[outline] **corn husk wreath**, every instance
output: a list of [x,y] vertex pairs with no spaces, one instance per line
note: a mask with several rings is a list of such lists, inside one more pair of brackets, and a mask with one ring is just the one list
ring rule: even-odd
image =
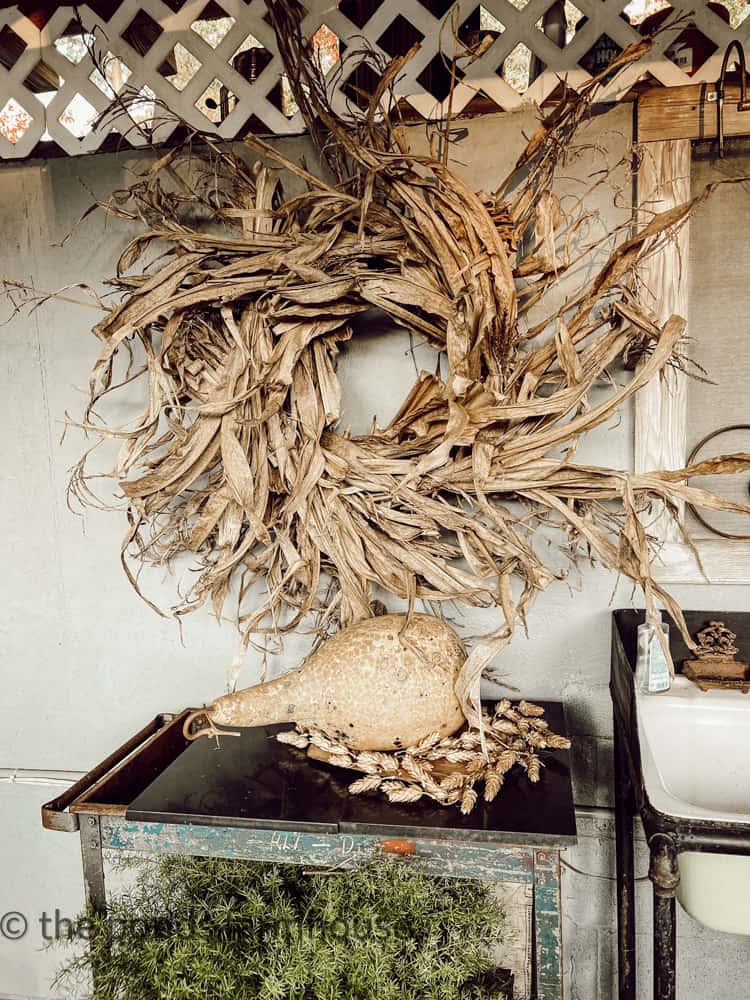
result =
[[[194,570],[190,588],[172,610],[179,616],[209,603],[221,617],[230,594],[244,646],[297,629],[312,613],[321,635],[371,616],[375,587],[412,604],[457,601],[501,610],[502,623],[469,653],[456,686],[465,716],[479,734],[485,761],[496,763],[494,729],[478,701],[481,673],[524,621],[533,597],[563,575],[544,562],[532,544],[536,528],[560,528],[569,554],[590,557],[641,585],[652,621],[661,601],[690,640],[678,605],[651,577],[651,543],[640,516],[655,501],[674,514],[681,503],[744,512],[749,508],[687,484],[688,478],[750,469],[749,455],[723,456],[682,470],[633,473],[575,463],[576,444],[669,365],[684,363],[684,320],[676,315],[660,327],[639,300],[637,264],[658,251],[688,216],[695,201],[658,215],[624,239],[564,305],[522,331],[518,319],[540,309],[559,278],[597,249],[572,250],[582,219],[566,219],[551,184],[601,79],[645,54],[648,41],[625,50],[603,76],[564,98],[531,139],[513,174],[490,196],[468,189],[442,157],[409,155],[388,112],[391,86],[411,53],[382,68],[381,84],[363,113],[346,121],[331,111],[322,77],[302,38],[295,9],[283,1],[270,7],[290,83],[329,172],[313,173],[252,135],[245,144],[266,166],[206,142],[205,171],[198,170],[196,151],[172,150],[106,207],[116,216],[143,221],[144,231],[123,251],[113,284],[123,297],[93,329],[103,346],[90,380],[90,404],[81,426],[96,435],[123,439],[113,476],[126,498],[129,527],[122,546],[122,562],[136,590],[139,564],[168,565],[188,553]],[[337,430],[342,405],[335,360],[359,313],[374,307],[446,355],[450,375],[422,374],[389,425],[355,437]],[[148,404],[135,425],[110,428],[97,415],[106,393],[131,393],[138,377],[147,384]],[[606,383],[609,368],[635,354],[642,359],[630,381],[593,406],[588,394]],[[308,185],[301,196],[285,196],[277,167],[289,170]],[[73,474],[72,491],[92,503],[84,459]],[[473,783],[457,787],[464,809],[471,804]],[[125,375],[115,374],[121,354],[136,357]]]

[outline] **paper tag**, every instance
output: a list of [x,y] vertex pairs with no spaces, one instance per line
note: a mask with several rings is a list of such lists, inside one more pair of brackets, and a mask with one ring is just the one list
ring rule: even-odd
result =
[[652,692],[660,692],[670,689],[670,675],[669,666],[663,651],[658,635],[654,632],[650,642],[649,653],[648,690]]

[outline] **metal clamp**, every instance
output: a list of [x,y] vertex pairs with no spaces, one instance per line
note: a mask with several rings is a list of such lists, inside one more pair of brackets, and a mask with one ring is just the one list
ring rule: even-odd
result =
[[649,872],[649,878],[653,884],[655,895],[662,898],[673,898],[680,883],[680,879],[676,846],[672,837],[665,833],[656,833],[649,840],[650,857]]

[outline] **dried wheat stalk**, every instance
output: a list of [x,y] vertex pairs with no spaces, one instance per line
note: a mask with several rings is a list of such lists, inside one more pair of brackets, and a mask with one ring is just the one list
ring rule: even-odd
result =
[[309,756],[334,765],[361,771],[366,774],[349,785],[349,793],[356,794],[379,791],[391,801],[404,803],[417,801],[424,796],[446,806],[457,805],[463,814],[470,813],[478,800],[476,784],[483,784],[483,798],[490,803],[502,789],[507,774],[516,766],[522,767],[531,782],[540,781],[542,762],[540,751],[570,748],[570,741],[550,730],[541,707],[524,700],[514,706],[507,698],[495,704],[494,713],[482,709],[482,729],[468,728],[459,735],[442,739],[435,732],[416,745],[393,753],[358,751],[341,738],[332,736],[312,727],[297,726],[294,730],[277,733],[276,740],[308,752]]
[[[172,611],[179,616],[209,603],[220,617],[230,596],[245,646],[259,636],[284,634],[315,613],[320,631],[368,617],[376,585],[410,603],[454,601],[500,608],[503,624],[471,651],[458,683],[467,719],[480,727],[479,677],[494,655],[508,643],[534,597],[560,577],[533,548],[536,528],[560,528],[565,545],[640,583],[652,619],[659,599],[686,631],[678,605],[652,580],[650,541],[638,515],[655,500],[674,513],[681,501],[716,509],[748,510],[687,483],[688,477],[750,469],[749,455],[715,458],[688,469],[637,474],[575,463],[580,438],[603,423],[644,384],[681,358],[684,321],[676,316],[660,328],[639,301],[635,270],[644,255],[657,252],[689,215],[692,203],[654,217],[641,231],[623,240],[565,304],[521,335],[518,315],[543,306],[547,291],[588,252],[572,250],[577,221],[566,218],[552,189],[554,174],[589,108],[596,81],[564,99],[533,136],[513,175],[490,195],[476,194],[441,159],[409,155],[387,111],[389,90],[404,61],[390,63],[367,111],[348,122],[334,115],[290,2],[271,6],[279,43],[297,98],[335,179],[329,182],[252,135],[245,142],[266,166],[207,142],[203,162],[195,150],[167,152],[139,181],[106,205],[112,215],[143,222],[143,231],[122,253],[112,285],[122,296],[94,328],[102,349],[90,378],[90,401],[81,425],[94,436],[123,442],[112,476],[125,496],[129,526],[122,545],[122,564],[137,591],[139,565],[170,565],[187,554],[192,562],[191,584]],[[389,425],[355,437],[336,429],[342,406],[335,359],[358,314],[375,306],[448,357],[450,377],[422,374]],[[139,379],[148,392],[142,417],[126,427],[110,427],[99,415],[108,394],[131,394]],[[645,359],[629,383],[593,406],[588,394],[606,382],[608,368],[635,351]],[[304,194],[286,197],[276,168],[287,168],[308,186]],[[72,493],[92,503],[84,458],[72,477]],[[622,52],[613,69],[639,58],[648,42]],[[536,233],[534,249],[521,256],[521,235]],[[501,771],[489,781],[491,793],[501,784]]]

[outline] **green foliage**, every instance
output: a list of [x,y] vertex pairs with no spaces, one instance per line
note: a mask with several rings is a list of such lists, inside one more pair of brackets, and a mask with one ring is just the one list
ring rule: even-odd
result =
[[298,866],[170,856],[144,865],[131,891],[110,901],[111,946],[102,921],[88,920],[92,948],[69,963],[60,978],[66,985],[93,970],[97,972],[96,1000],[343,1000],[497,1000],[505,996],[493,971],[490,950],[498,936],[502,914],[487,886],[479,882],[427,877],[406,861],[377,860],[360,870],[310,874]]

